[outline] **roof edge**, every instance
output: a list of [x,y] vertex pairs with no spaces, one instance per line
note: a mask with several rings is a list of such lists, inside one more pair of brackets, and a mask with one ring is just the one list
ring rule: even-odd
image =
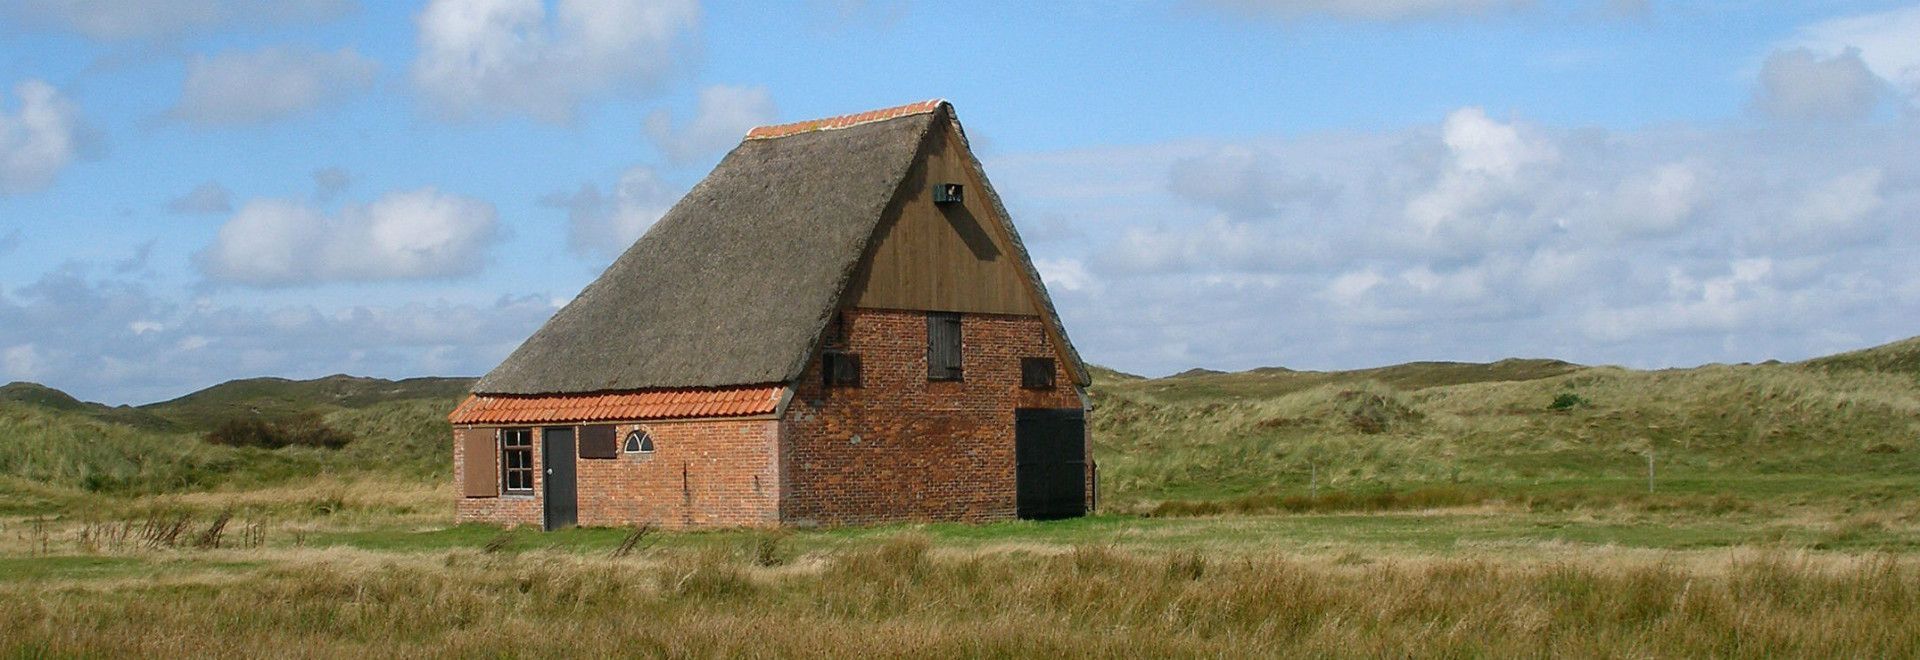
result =
[[818,131],[835,130],[910,116],[931,113],[949,102],[937,98],[904,105],[849,114],[782,124],[759,126],[750,130],[743,140],[771,139]]

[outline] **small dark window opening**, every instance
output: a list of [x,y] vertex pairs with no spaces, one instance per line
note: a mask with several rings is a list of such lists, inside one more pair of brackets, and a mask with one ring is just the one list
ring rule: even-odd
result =
[[1021,357],[1022,387],[1028,389],[1051,389],[1055,387],[1055,364],[1053,358],[1035,357]]
[[826,330],[824,343],[827,349],[847,349],[849,340],[849,331],[845,311],[835,313]]
[[533,435],[531,429],[503,429],[501,433],[502,481],[503,491],[510,493],[527,494],[532,493],[534,472],[533,459]]
[[615,427],[611,425],[588,425],[580,427],[578,434],[578,454],[581,459],[612,459],[617,457],[618,437]]
[[928,380],[962,380],[962,334],[961,315],[957,313],[932,312],[927,315],[928,335]]
[[961,183],[940,183],[935,186],[933,198],[936,204],[954,204],[963,202],[964,188]]
[[636,429],[628,433],[625,437],[623,449],[624,453],[652,453],[655,449],[653,440],[650,435],[641,430]]
[[839,387],[852,387],[856,388],[861,386],[861,364],[859,355],[830,349],[822,354],[822,368],[823,386],[830,388]]

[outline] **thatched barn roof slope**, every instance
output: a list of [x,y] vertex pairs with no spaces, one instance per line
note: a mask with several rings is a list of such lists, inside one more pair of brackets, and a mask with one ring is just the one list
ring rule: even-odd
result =
[[[789,383],[798,377],[862,260],[877,229],[933,130],[956,124],[950,104],[936,100],[853,115],[756,128],[701,181],[601,275],[472,389],[482,395],[581,394],[673,388],[708,388]],[[1017,237],[1016,252],[1039,294],[1044,314],[1057,332],[1057,316]],[[1068,343],[1066,349],[1079,383],[1085,384],[1084,368]]]
[[936,113],[924,112],[835,129],[800,132],[775,139],[746,139],[601,275],[473,388],[478,393],[533,394],[782,383],[794,379],[887,206],[908,171]]

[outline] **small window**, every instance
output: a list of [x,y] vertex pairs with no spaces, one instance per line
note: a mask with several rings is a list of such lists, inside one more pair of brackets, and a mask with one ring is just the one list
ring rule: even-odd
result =
[[830,321],[826,331],[825,346],[830,349],[847,349],[849,340],[849,332],[848,323],[845,312],[837,312]]
[[1033,357],[1021,358],[1022,386],[1028,389],[1051,389],[1055,387],[1055,364],[1053,358]]
[[578,437],[578,456],[583,459],[614,459],[617,455],[617,444],[618,438],[615,428],[611,425],[590,425],[580,427]]
[[822,360],[822,368],[823,386],[828,388],[841,387],[852,387],[856,388],[861,386],[861,364],[859,355],[840,351],[830,350],[823,353]]
[[508,493],[523,494],[531,493],[533,489],[534,468],[533,463],[533,435],[531,429],[502,429],[501,434],[502,480],[503,491]]
[[962,350],[963,344],[961,318],[960,313],[948,313],[934,312],[927,315],[928,337],[928,380],[962,380]]
[[655,449],[653,440],[650,435],[641,430],[636,429],[628,433],[625,437],[623,451],[630,454],[639,453],[653,453]]

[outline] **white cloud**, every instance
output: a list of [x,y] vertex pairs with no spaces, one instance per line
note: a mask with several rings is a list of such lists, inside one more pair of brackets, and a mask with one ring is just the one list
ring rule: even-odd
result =
[[379,64],[347,47],[330,53],[274,47],[252,52],[229,52],[210,56],[198,55],[188,65],[181,97],[170,113],[173,117],[199,125],[233,125],[262,123],[290,117],[322,105],[337,103],[371,88]]
[[77,107],[51,85],[36,79],[28,79],[14,86],[13,92],[18,104],[10,113],[6,96],[0,94],[0,196],[15,195],[40,190],[52,184],[59,172],[81,157],[87,130],[81,121]]
[[645,166],[635,166],[624,172],[610,194],[603,194],[594,184],[584,184],[573,194],[555,193],[541,198],[542,205],[567,210],[569,219],[569,246],[578,254],[599,257],[618,255],[636,241],[661,217],[671,208],[679,196],[664,184],[653,169]]
[[1920,5],[1879,12],[1838,18],[1815,23],[1803,29],[1788,43],[1789,47],[1806,48],[1818,53],[1830,56],[1842,54],[1848,49],[1858,49],[1858,58],[1878,77],[1892,83],[1906,96],[1909,103],[1920,104],[1920,37]]
[[766,88],[715,85],[700,89],[695,114],[691,121],[675,126],[670,112],[662,110],[649,115],[646,124],[647,133],[656,141],[671,160],[684,163],[700,159],[738,144],[749,129],[772,122],[777,115],[777,110]]
[[1770,123],[1705,127],[1674,125],[1628,130],[1553,127],[1492,117],[1468,107],[1423,126],[1384,132],[1238,138],[996,158],[988,168],[1020,224],[1035,218],[1085,219],[1075,240],[1030,244],[1039,263],[1079,263],[1099,288],[1055,287],[1056,299],[1080,348],[1091,359],[1139,373],[1171,373],[1191,367],[1358,367],[1421,359],[1491,359],[1529,355],[1642,366],[1806,357],[1852,343],[1861,346],[1915,334],[1920,268],[1911,246],[1920,243],[1920,179],[1920,121],[1904,120],[1825,124]]
[[677,68],[685,44],[699,21],[699,7],[693,0],[559,0],[550,14],[542,0],[432,0],[417,18],[419,54],[412,67],[412,82],[436,111],[452,119],[480,115],[523,114],[550,122],[569,121],[581,100],[618,90],[633,93],[650,92]]
[[354,0],[12,0],[0,9],[0,16],[10,16],[26,24],[72,32],[100,40],[120,40],[177,37],[188,33],[235,25],[250,26],[316,22],[334,19],[356,9]]
[[1451,112],[1442,124],[1441,139],[1450,158],[1436,181],[1429,189],[1406,202],[1404,215],[1420,231],[1419,239],[1446,249],[1470,252],[1492,245],[1528,241],[1551,228],[1551,219],[1524,193],[1551,173],[1541,170],[1557,163],[1559,155],[1555,146],[1542,137],[1523,134],[1520,124],[1496,122],[1478,108],[1469,107]]
[[7,347],[0,351],[0,370],[9,380],[31,380],[41,377],[44,371],[42,364],[44,360],[36,346],[32,344],[21,344]]
[[180,305],[150,291],[139,280],[90,277],[83,267],[57,270],[26,286],[0,292],[0,376],[44,382],[89,400],[132,404],[165,399],[231,379],[267,375],[306,378],[342,373],[393,378],[432,375],[477,375],[490,369],[553,313],[546,295],[525,295],[470,302],[425,301],[394,305],[352,305],[329,309],[310,306],[263,307],[246,304],[217,304],[204,298]]
[[1040,273],[1049,291],[1071,291],[1075,292],[1095,290],[1101,285],[1087,270],[1084,264],[1076,259],[1065,258],[1061,259],[1034,259],[1034,266]]
[[347,280],[363,281],[452,277],[476,272],[484,266],[484,251],[498,235],[495,207],[488,203],[427,188],[388,194],[368,205],[352,205],[331,216],[300,202],[262,198],[248,203],[221,228],[215,243],[195,255],[195,265],[213,281],[259,286],[283,286]]
[[1624,235],[1666,235],[1681,230],[1702,204],[1704,194],[1702,176],[1697,166],[1682,162],[1662,164],[1646,172],[1627,176],[1615,188],[1611,196],[1612,209],[1602,223]]
[[1530,0],[1197,0],[1201,5],[1242,14],[1275,16],[1288,19],[1321,16],[1360,21],[1392,21],[1450,16],[1469,16],[1522,8],[1531,4]]
[[208,181],[197,186],[187,193],[170,201],[167,206],[170,212],[182,214],[213,214],[228,213],[232,211],[229,191],[218,182]]
[[1878,104],[1884,85],[1861,59],[1858,48],[1848,47],[1837,55],[1823,58],[1804,48],[1777,50],[1767,58],[1762,68],[1754,99],[1755,107],[1772,117],[1796,120],[1858,120],[1870,116]]
[[1837,175],[1807,188],[1791,209],[1787,219],[1777,234],[1779,249],[1788,250],[1821,249],[1882,238],[1890,228],[1875,215],[1887,205],[1881,191],[1886,178],[1884,171],[1877,167],[1868,167]]

